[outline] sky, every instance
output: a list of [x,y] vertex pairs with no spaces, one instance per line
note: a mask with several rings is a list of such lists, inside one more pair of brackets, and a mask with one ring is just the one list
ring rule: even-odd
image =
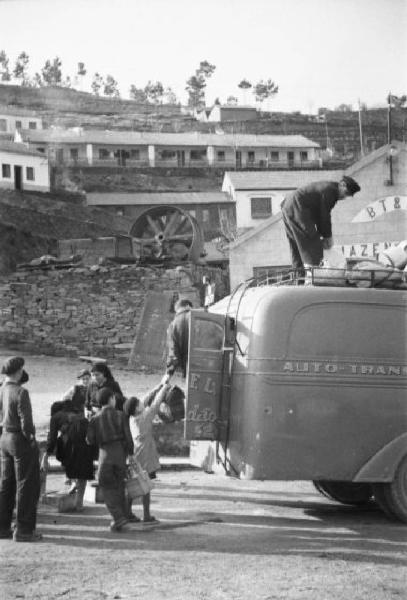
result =
[[229,95],[237,96],[240,102],[254,104],[254,96],[250,93],[244,97],[236,85],[244,78],[254,84],[263,79],[272,79],[279,87],[279,92],[264,108],[277,111],[300,111],[304,113],[316,113],[319,106],[333,108],[343,103],[357,107],[358,99],[369,106],[384,105],[388,92],[398,95],[407,94],[407,0],[0,0],[0,50],[5,50],[13,67],[19,53],[24,50],[30,56],[29,73],[40,71],[46,60],[61,57],[63,75],[75,76],[78,62],[84,62],[88,73],[82,84],[82,90],[89,91],[93,73],[98,72],[104,77],[109,73],[118,81],[121,97],[128,98],[131,83],[143,88],[149,80],[160,81],[173,89],[182,103],[187,103],[186,82],[204,59],[215,65],[216,69],[206,88],[206,100],[209,107],[217,97],[224,103]]

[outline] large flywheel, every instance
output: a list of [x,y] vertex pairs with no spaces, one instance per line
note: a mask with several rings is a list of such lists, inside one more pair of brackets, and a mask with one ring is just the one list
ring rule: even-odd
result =
[[178,263],[188,261],[197,262],[203,254],[203,235],[198,223],[194,217],[187,212],[177,207],[164,205],[148,209],[140,215],[130,230],[130,234],[133,239],[133,245],[136,256],[144,260],[153,262],[163,260],[169,260]]

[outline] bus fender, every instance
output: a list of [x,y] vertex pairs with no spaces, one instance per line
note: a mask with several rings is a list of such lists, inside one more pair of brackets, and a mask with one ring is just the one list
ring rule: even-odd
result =
[[372,457],[358,472],[353,479],[354,482],[389,482],[393,481],[398,464],[407,453],[407,433],[404,433],[387,444]]

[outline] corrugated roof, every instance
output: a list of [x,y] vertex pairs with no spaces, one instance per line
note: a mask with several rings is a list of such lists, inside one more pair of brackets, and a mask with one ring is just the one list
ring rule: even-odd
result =
[[26,144],[22,143],[18,143],[10,141],[0,139],[0,152],[6,152],[16,154],[20,154],[41,157],[46,160],[48,159],[44,154],[37,151],[29,148]]
[[220,192],[165,192],[161,193],[87,193],[87,205],[102,206],[115,205],[119,206],[154,205],[168,205],[225,203],[234,204],[234,202],[226,193]]
[[320,148],[319,144],[300,135],[264,135],[242,134],[207,134],[198,132],[182,133],[164,133],[148,132],[84,130],[76,132],[69,130],[46,129],[48,130],[32,130],[23,132],[28,141],[35,142],[82,144],[91,143],[96,144],[178,146],[256,147],[281,148]]
[[251,171],[239,172],[231,171],[225,173],[225,178],[228,177],[232,184],[235,190],[274,189],[295,189],[300,186],[305,185],[314,181],[334,180],[339,180],[343,173],[343,170],[324,170],[300,170],[296,171],[292,170],[270,171]]

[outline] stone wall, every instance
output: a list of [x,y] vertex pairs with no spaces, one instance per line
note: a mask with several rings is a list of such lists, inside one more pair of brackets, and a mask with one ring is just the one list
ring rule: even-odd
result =
[[10,348],[52,355],[88,355],[104,357],[112,361],[127,362],[140,318],[147,291],[173,291],[175,300],[179,295],[194,298],[194,306],[201,306],[199,289],[203,274],[200,267],[188,269],[183,268],[167,269],[137,267],[132,265],[108,267],[96,265],[91,267],[60,270],[19,271],[9,276],[0,278],[0,344]]

